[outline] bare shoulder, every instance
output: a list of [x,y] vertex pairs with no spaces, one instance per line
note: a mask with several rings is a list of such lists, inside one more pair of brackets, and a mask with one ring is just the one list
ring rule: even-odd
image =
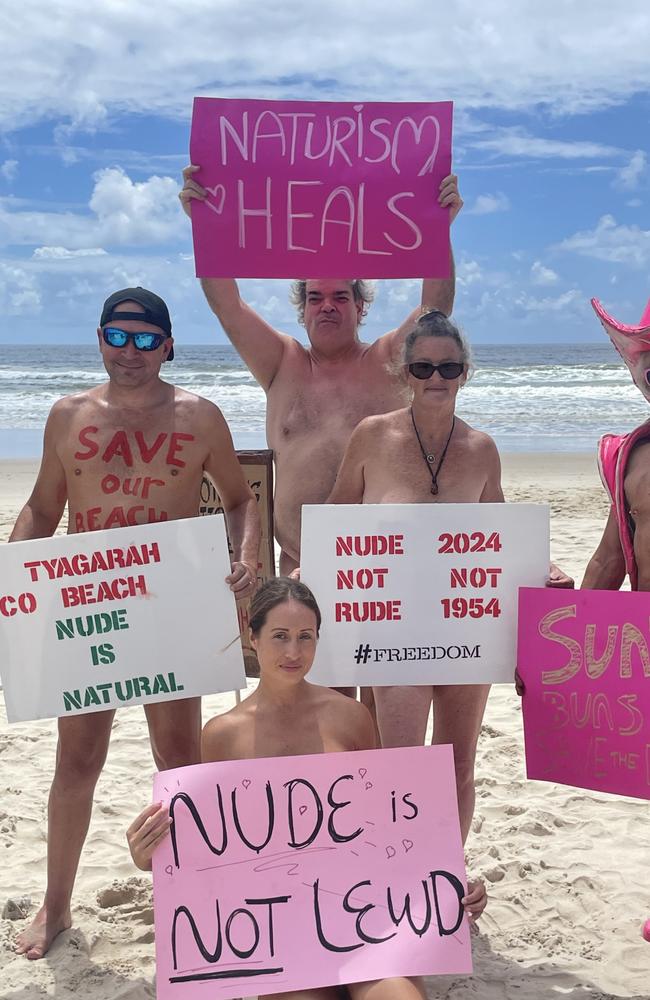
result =
[[307,368],[311,365],[311,357],[308,348],[293,336],[286,334],[281,334],[283,341],[283,353],[280,368],[280,372],[290,372],[296,370],[301,370]]
[[250,712],[244,703],[226,712],[211,719],[204,725],[201,737],[201,758],[203,762],[232,760],[241,758],[238,750],[242,735],[251,726]]
[[493,438],[485,432],[476,429],[472,427],[463,420],[457,418],[456,425],[461,434],[465,444],[477,454],[479,454],[486,459],[499,459],[497,446]]
[[97,386],[90,389],[86,390],[63,397],[53,404],[49,416],[49,420],[57,422],[71,419],[80,412],[90,407],[96,406],[101,402],[103,395],[103,386]]
[[367,749],[374,749],[376,745],[375,729],[373,721],[369,711],[364,705],[354,699],[341,694],[328,688],[322,688],[321,701],[319,712],[325,711],[329,717],[335,720],[337,728],[345,733],[346,739],[356,750]]
[[219,406],[206,398],[173,385],[174,397],[174,405],[179,413],[194,422],[205,425],[205,427],[213,429],[217,426],[225,426],[225,419]]
[[383,436],[393,430],[401,429],[408,409],[402,409],[369,416],[361,420],[352,434],[363,440],[372,439]]
[[364,360],[372,364],[389,365],[392,367],[395,362],[395,339],[398,334],[398,329],[394,329],[379,337],[370,344],[363,344],[367,349]]

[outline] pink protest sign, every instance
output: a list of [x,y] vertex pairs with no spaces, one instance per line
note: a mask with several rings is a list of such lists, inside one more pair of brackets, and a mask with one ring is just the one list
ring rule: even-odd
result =
[[156,852],[153,865],[158,1000],[206,1000],[205,983],[213,985],[207,995],[228,998],[318,987],[400,975],[472,972],[468,927],[460,900],[465,891],[464,862],[457,811],[452,748],[438,746],[213,763],[162,772],[154,779],[154,797],[168,802],[173,821],[170,835]]
[[548,589],[521,589],[519,595],[518,644],[518,669],[524,681],[523,713],[528,777],[646,799],[650,799],[650,600],[647,593],[596,591],[563,591]]
[[452,103],[348,103],[194,98],[190,151],[192,163],[202,168],[194,178],[208,190],[207,202],[191,204],[196,268],[198,277],[370,278],[445,277],[449,275],[449,212],[437,203],[439,183],[451,170]]

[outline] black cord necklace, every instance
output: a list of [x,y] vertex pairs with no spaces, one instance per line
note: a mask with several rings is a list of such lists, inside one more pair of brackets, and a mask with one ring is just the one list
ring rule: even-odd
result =
[[412,407],[411,406],[410,413],[414,431],[425,463],[431,477],[432,484],[430,493],[433,495],[437,495],[439,491],[437,479],[442,468],[455,426],[455,414],[452,420],[452,426],[439,461],[435,470],[432,468],[436,456],[432,453],[427,453],[423,445],[416,425]]

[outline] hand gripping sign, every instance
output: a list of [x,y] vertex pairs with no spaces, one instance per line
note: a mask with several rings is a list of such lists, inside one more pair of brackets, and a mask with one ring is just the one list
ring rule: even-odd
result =
[[330,686],[348,685],[445,684],[512,682],[515,670],[517,593],[519,586],[542,586],[549,568],[549,516],[545,504],[473,504],[329,505],[303,506],[302,525],[301,579],[314,590],[323,616],[323,627],[310,680]]
[[203,1000],[207,995],[228,998],[288,991],[395,976],[472,972],[468,927],[460,900],[465,893],[464,863],[457,808],[452,747],[440,746],[211,763],[158,773],[154,780],[154,798],[170,803],[171,834],[156,852],[153,860],[158,999]]
[[191,203],[197,277],[292,277],[311,278],[372,277],[449,277],[449,212],[438,205],[439,184],[451,169],[452,103],[382,103],[378,104],[195,98],[190,146],[192,163],[202,168],[194,177],[207,191],[207,201]]
[[528,777],[597,790],[650,799],[650,634],[647,592],[563,591],[524,589],[520,593],[518,640],[518,669],[524,683],[523,712]]
[[137,704],[176,699],[246,687],[239,641],[235,601],[224,579],[230,570],[223,514],[208,518],[193,518],[19,542],[0,546],[0,657],[9,721],[18,721],[91,712]]

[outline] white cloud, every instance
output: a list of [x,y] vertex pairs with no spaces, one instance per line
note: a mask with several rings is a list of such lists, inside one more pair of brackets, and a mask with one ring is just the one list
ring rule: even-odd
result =
[[484,194],[478,195],[473,206],[467,210],[468,214],[481,215],[491,214],[507,210],[511,207],[509,200],[505,194],[501,192],[493,194]]
[[559,279],[558,274],[553,270],[542,265],[540,261],[536,261],[532,264],[530,273],[532,284],[545,286],[555,284]]
[[0,312],[5,315],[12,316],[32,315],[38,313],[41,307],[41,296],[35,276],[30,274],[27,270],[11,262],[0,261]]
[[379,283],[373,283],[376,296],[382,295],[387,291],[387,298],[390,305],[396,305],[402,309],[408,304],[412,309],[421,297],[421,282],[417,279],[402,279]]
[[[107,295],[116,289],[140,284],[162,294],[173,314],[197,311],[206,327],[214,328],[214,319],[205,305],[193,271],[193,262],[182,260],[179,254],[164,258],[143,254],[112,254],[105,252],[83,253],[49,253],[34,255],[20,263],[0,257],[0,315],[24,316],[23,326],[16,325],[11,331],[15,341],[18,330],[28,330],[38,338],[43,332],[41,316],[48,314],[47,330],[70,327],[95,329],[101,304]],[[188,329],[193,330],[196,325],[193,317]],[[0,334],[6,339],[7,330],[3,328]]]
[[51,247],[43,246],[35,249],[33,253],[33,258],[38,259],[67,260],[72,258],[87,257],[106,255],[106,250],[99,248],[93,248],[72,250],[59,246]]
[[[319,13],[320,25],[315,31],[313,6],[300,0],[283,0],[282,5],[244,4],[236,0],[161,0],[154,13],[146,0],[94,5],[91,30],[79,32],[89,15],[86,0],[58,0],[55,16],[48,16],[42,3],[15,4],[1,39],[3,62],[0,84],[0,123],[10,130],[46,119],[63,119],[56,136],[65,142],[74,129],[95,129],[117,112],[148,113],[188,119],[192,95],[256,96],[320,98],[421,99],[423,94],[453,95],[461,107],[534,108],[542,102],[559,111],[581,111],[612,105],[650,87],[650,61],[647,57],[650,14],[646,0],[628,0],[617,9],[614,23],[610,0],[546,0],[519,0],[516,18],[509,0],[450,0],[445,6],[421,0],[374,0],[369,28],[369,5],[330,0]],[[335,37],[321,26],[336,25]],[[432,59],[432,40],[439,40]]]
[[66,251],[88,250],[95,251],[103,244],[110,247],[160,245],[189,236],[189,226],[180,208],[178,200],[178,181],[169,177],[153,176],[142,182],[134,182],[121,168],[113,167],[98,171],[94,176],[95,185],[89,203],[90,213],[48,212],[18,208],[12,199],[0,199],[0,245],[41,245],[46,248],[54,247],[60,259]]
[[529,313],[535,313],[556,312],[578,308],[581,310],[584,306],[586,301],[584,294],[579,290],[574,288],[556,297],[537,298],[522,292],[515,300],[515,305]]
[[641,268],[650,264],[650,230],[644,230],[637,226],[618,225],[612,215],[603,215],[593,230],[580,231],[560,243],[558,248],[576,253],[582,256],[590,257],[608,262],[627,264]]
[[9,184],[16,178],[18,171],[18,161],[14,159],[7,159],[0,166],[0,174]]
[[483,138],[470,141],[473,147],[486,151],[491,151],[498,155],[519,157],[565,159],[571,160],[620,156],[622,149],[604,144],[584,141],[564,141],[533,136],[520,127],[499,129],[492,138]]
[[187,223],[179,209],[178,195],[179,183],[175,178],[153,176],[143,182],[133,182],[121,168],[105,168],[94,175],[96,183],[89,203],[91,210],[96,213],[102,238],[99,242],[111,245],[136,245],[164,243],[172,237],[184,234],[188,228]]
[[467,260],[459,263],[456,269],[456,281],[458,286],[465,288],[473,284],[482,282],[484,278],[483,272],[479,263],[474,260]]
[[633,190],[637,188],[642,177],[646,171],[648,164],[646,152],[638,149],[632,156],[628,164],[619,170],[617,174],[616,179],[618,186],[625,190]]

